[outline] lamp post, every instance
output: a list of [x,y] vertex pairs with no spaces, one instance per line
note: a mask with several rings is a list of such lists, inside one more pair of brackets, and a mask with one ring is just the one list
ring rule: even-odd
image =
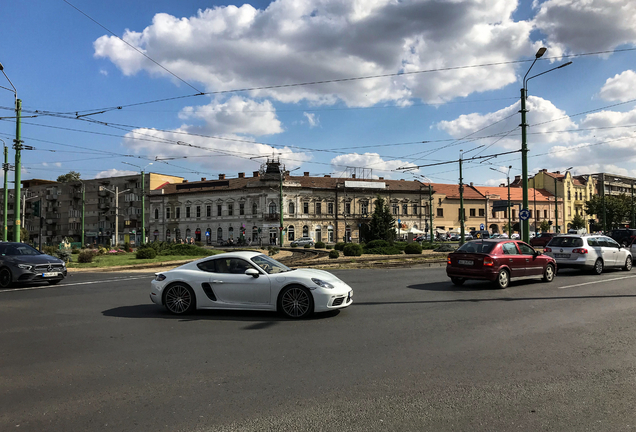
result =
[[510,205],[511,207],[510,200],[510,171],[512,167],[513,166],[509,165],[507,173],[500,170],[494,168],[490,168],[491,170],[506,174],[507,179],[508,193],[508,202],[507,204],[508,208],[507,212],[508,216],[508,236],[511,237],[511,212]]
[[8,201],[9,197],[8,194],[8,172],[10,168],[8,161],[8,148],[4,140],[0,139],[4,145],[4,160],[3,167],[4,175],[3,208],[3,236],[2,241],[8,241],[8,219],[7,215],[8,211]]
[[17,98],[17,90],[9,78],[4,71],[4,66],[0,62],[0,70],[10,84],[13,90],[3,87],[2,88],[13,91],[15,98],[16,126],[16,137],[14,141],[15,157],[15,172],[14,179],[15,183],[14,204],[14,242],[20,242],[20,236],[21,222],[20,218],[21,194],[21,156],[22,142],[20,138],[21,132],[21,100]]
[[[555,233],[559,232],[558,208],[558,195],[557,182],[557,178],[555,175],[554,179],[555,199]],[[564,208],[563,210],[564,216],[564,226],[565,224],[565,199],[563,200],[564,204]],[[570,167],[565,170],[565,172],[566,172],[573,168],[574,167]],[[565,188],[564,190],[564,199],[565,197]]]
[[115,195],[115,243],[114,247],[117,247],[119,243],[118,234],[118,218],[119,214],[118,199],[119,194],[121,194],[130,191],[130,188],[120,192],[118,189],[118,186],[116,186],[114,191],[103,186],[100,186],[99,189],[100,191],[104,190],[109,192]]
[[[562,68],[572,63],[571,61],[528,78],[527,77],[530,71],[536,62],[547,50],[544,46],[537,51],[535,55],[535,59],[523,78],[523,86],[521,90],[521,111],[522,144],[521,148],[522,158],[522,169],[523,209],[527,210],[529,206],[528,187],[528,167],[527,156],[528,158],[526,112],[527,84],[529,80],[557,69]],[[522,240],[525,242],[529,242],[529,223],[523,224]]]
[[145,170],[148,166],[153,164],[152,162],[148,164],[143,167],[126,162],[121,163],[129,165],[139,168],[141,173],[141,184],[142,190],[141,197],[142,217],[142,221],[141,226],[142,236],[140,244],[145,244]]

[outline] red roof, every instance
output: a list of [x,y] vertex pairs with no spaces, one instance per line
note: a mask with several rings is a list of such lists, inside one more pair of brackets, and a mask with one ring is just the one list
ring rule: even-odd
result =
[[[479,192],[485,196],[492,195],[498,195],[502,199],[507,199],[508,195],[508,187],[479,186],[475,187]],[[554,195],[543,189],[528,188],[528,196],[530,201],[534,201],[536,195],[536,201],[541,202],[554,201]],[[523,188],[511,187],[510,192],[511,201],[523,201]]]

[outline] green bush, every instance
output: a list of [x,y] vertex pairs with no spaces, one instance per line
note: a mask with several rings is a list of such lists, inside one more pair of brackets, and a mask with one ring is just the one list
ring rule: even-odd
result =
[[311,247],[310,244],[306,244],[305,243],[304,248],[310,248]]
[[364,249],[364,254],[375,255],[397,255],[402,254],[402,251],[401,251],[397,248],[393,246],[390,246],[386,247],[380,247],[369,249]]
[[374,240],[369,242],[364,245],[364,249],[372,249],[390,247],[391,245],[388,241],[384,240]]
[[152,248],[142,248],[137,250],[136,255],[136,259],[152,259],[156,257],[157,256],[157,252]]
[[438,246],[431,243],[426,242],[422,242],[421,245],[422,249],[425,250],[432,250],[438,247]]
[[343,251],[343,250],[347,243],[342,242],[338,242],[334,247],[335,250]]
[[268,249],[268,254],[269,256],[273,256],[279,253],[280,251],[280,249],[279,248],[270,246]]
[[95,253],[91,250],[85,250],[81,252],[80,252],[78,256],[77,261],[79,263],[90,263],[92,262],[95,255]]
[[395,247],[401,251],[404,251],[406,247],[409,244],[406,242],[394,242],[393,245]]
[[326,249],[328,250],[332,250],[334,249],[334,245],[326,245]]
[[71,257],[72,256],[70,252],[66,250],[56,250],[54,256],[55,256],[66,262],[70,261]]
[[203,247],[203,242],[199,241],[195,241],[195,246],[202,247]]
[[207,249],[201,248],[194,245],[182,244],[172,244],[168,246],[163,246],[159,247],[160,251],[156,251],[157,255],[166,256],[176,255],[181,256],[207,256],[212,254]]
[[329,253],[329,257],[330,259],[334,259],[339,258],[340,253],[336,250],[331,250]]
[[58,250],[56,247],[52,246],[44,246],[43,248],[43,252],[46,254],[53,256],[55,256],[56,251]]
[[314,247],[317,249],[324,249],[326,246],[324,242],[318,241],[320,242],[316,242]]
[[404,251],[407,254],[421,254],[422,252],[422,248],[418,243],[414,242],[406,245]]
[[358,244],[352,243],[350,243],[345,246],[343,250],[343,254],[346,256],[361,256],[363,251],[362,246]]
[[80,250],[76,248],[72,248],[72,249],[71,253],[74,254],[79,254],[80,252]]

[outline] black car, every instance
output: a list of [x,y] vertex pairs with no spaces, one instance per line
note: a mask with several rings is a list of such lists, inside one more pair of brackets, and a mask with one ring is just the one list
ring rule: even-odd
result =
[[67,274],[67,270],[64,262],[60,259],[40,252],[27,244],[11,242],[0,243],[0,288],[6,288],[15,282],[26,282],[45,281],[51,284],[56,284],[63,280]]
[[620,244],[624,247],[629,246],[632,242],[635,237],[636,239],[636,229],[621,228],[623,229],[616,229],[611,231],[610,237]]
[[490,232],[486,230],[471,230],[470,233],[474,239],[480,239],[482,238],[484,239],[488,239],[492,236],[490,236]]

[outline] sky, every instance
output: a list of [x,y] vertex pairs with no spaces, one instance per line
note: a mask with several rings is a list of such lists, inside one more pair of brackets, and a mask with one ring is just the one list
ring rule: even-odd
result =
[[[571,168],[574,175],[606,172],[636,177],[636,3],[630,0],[549,0],[545,1],[477,0],[291,0],[239,2],[184,0],[122,1],[34,0],[27,2],[3,2],[0,17],[0,61],[10,82],[0,74],[0,138],[11,146],[16,132],[12,84],[23,104],[21,133],[24,144],[35,149],[22,151],[22,179],[53,179],[72,170],[87,179],[149,171],[180,176],[191,181],[256,172],[269,156],[279,159],[289,171],[344,177],[354,172],[360,177],[458,183],[460,156],[463,161],[463,180],[478,185],[504,184],[509,166],[511,177],[521,174],[520,100],[523,77],[541,74],[528,82],[527,114],[530,175],[543,168],[553,171]],[[547,52],[534,63],[536,51],[543,46]],[[570,61],[569,66],[546,72]]]

